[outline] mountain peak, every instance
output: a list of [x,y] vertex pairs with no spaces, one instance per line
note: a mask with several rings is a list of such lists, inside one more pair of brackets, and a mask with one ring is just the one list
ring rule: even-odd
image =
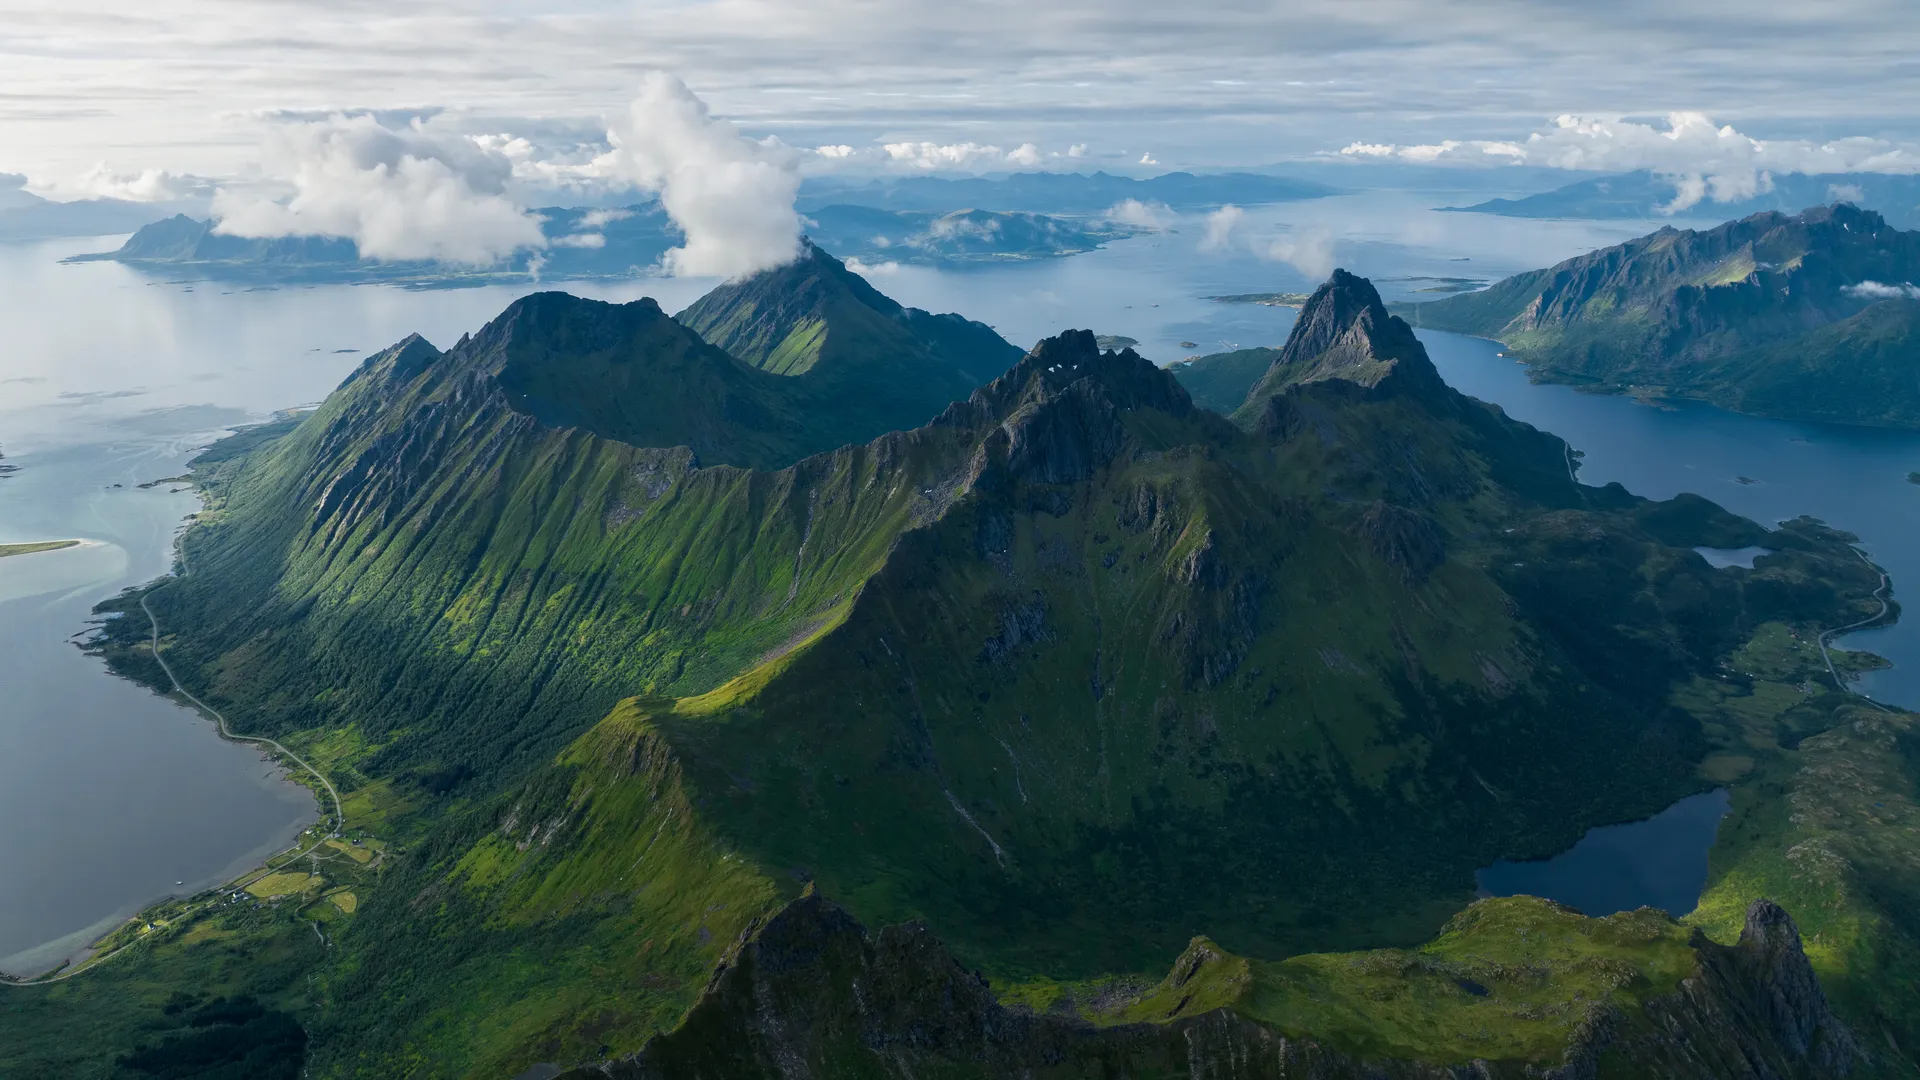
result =
[[1444,385],[1411,328],[1404,321],[1388,313],[1376,289],[1367,279],[1338,268],[1307,300],[1279,356],[1248,397],[1248,406],[1292,386],[1335,379],[1369,390],[1384,390],[1396,386],[1428,388]]

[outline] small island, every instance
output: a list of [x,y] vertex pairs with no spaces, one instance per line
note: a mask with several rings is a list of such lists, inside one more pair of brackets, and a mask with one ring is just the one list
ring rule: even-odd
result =
[[1257,304],[1265,306],[1301,307],[1309,298],[1308,294],[1292,292],[1279,292],[1277,293],[1252,293],[1209,296],[1203,298],[1215,302]]
[[1910,471],[1907,475],[1907,481],[1911,484],[1920,485],[1920,471]]
[[1128,336],[1103,334],[1096,337],[1096,344],[1101,350],[1115,351],[1136,346],[1140,344],[1139,340]]
[[74,547],[79,545],[82,541],[71,539],[66,540],[10,544],[0,544],[0,558],[11,556],[31,554]]

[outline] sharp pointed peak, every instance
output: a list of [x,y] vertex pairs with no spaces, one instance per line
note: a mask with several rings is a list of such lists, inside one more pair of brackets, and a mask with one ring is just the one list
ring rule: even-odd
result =
[[1432,388],[1445,386],[1409,325],[1387,311],[1376,289],[1368,279],[1336,268],[1327,281],[1319,286],[1303,306],[1283,350],[1250,396],[1250,403],[1298,384],[1338,380],[1372,390],[1394,376],[1393,386]]

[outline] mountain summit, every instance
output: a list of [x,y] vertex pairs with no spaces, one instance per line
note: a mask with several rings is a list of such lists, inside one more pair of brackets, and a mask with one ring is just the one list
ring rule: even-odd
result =
[[1367,390],[1387,392],[1397,387],[1434,391],[1442,387],[1442,381],[1408,324],[1388,312],[1372,282],[1337,268],[1304,304],[1281,353],[1249,393],[1249,405],[1292,386],[1336,379]]

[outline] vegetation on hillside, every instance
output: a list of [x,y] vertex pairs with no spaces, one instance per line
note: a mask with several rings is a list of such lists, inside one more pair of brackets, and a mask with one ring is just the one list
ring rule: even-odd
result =
[[[784,428],[738,408],[827,372],[886,371],[835,358],[832,310],[821,345],[787,348],[809,307],[742,287],[698,307],[710,330],[754,359],[721,353],[651,307],[534,296],[444,355],[415,340],[381,353],[300,423],[198,464],[209,506],[181,542],[182,574],[147,597],[173,635],[161,644],[180,678],[244,729],[274,735],[327,771],[347,800],[349,824],[384,843],[377,872],[351,854],[278,906],[334,920],[311,982],[284,991],[310,1035],[314,1076],[511,1075],[539,1061],[576,1064],[634,1053],[665,1031],[694,1031],[712,977],[811,890],[875,927],[921,919],[965,968],[1030,1001],[1051,985],[1133,985],[1164,972],[1198,932],[1240,960],[1255,990],[1107,1018],[1178,1027],[1217,1003],[1261,1031],[1304,1035],[1352,1051],[1462,1064],[1477,1045],[1525,1062],[1557,1054],[1574,1019],[1556,1004],[1602,995],[1633,1022],[1704,954],[1662,919],[1595,922],[1518,903],[1467,908],[1477,865],[1562,850],[1592,825],[1641,817],[1706,784],[1741,784],[1725,665],[1784,627],[1803,635],[1870,615],[1878,576],[1838,534],[1806,520],[1768,531],[1693,496],[1657,503],[1574,482],[1564,443],[1446,388],[1410,331],[1363,280],[1339,273],[1307,303],[1290,340],[1229,419],[1198,407],[1172,374],[1077,331],[1053,339],[922,426],[789,458],[845,414],[794,412]],[[154,1001],[128,981],[195,955],[168,942],[68,983],[88,1008],[128,1001],[125,1024],[145,1023]],[[1357,1012],[1455,970],[1501,997],[1499,1031],[1482,1043],[1466,1000]],[[1850,962],[1843,1019],[1912,1023],[1911,1005],[1871,989],[1910,970],[1897,952],[1880,968]],[[137,618],[109,620],[101,647],[123,672],[156,681]],[[1804,748],[1855,705],[1816,693],[1786,726]],[[1712,569],[1692,547],[1753,545],[1773,550],[1750,569]],[[1711,932],[1752,890],[1719,873]],[[1538,972],[1490,968],[1547,941]],[[1754,831],[1756,850],[1775,851],[1786,818]],[[798,376],[769,373],[768,358],[811,356]],[[1901,940],[1868,928],[1849,958]],[[182,938],[241,915],[183,919]],[[45,1012],[53,988],[17,991]],[[263,941],[301,924],[263,920]]]
[[1397,308],[1417,326],[1497,338],[1543,378],[1658,396],[1693,398],[1760,415],[1887,427],[1920,428],[1920,381],[1913,377],[1920,346],[1910,282],[1920,276],[1920,234],[1891,228],[1879,214],[1841,203],[1792,216],[1767,211],[1705,231],[1668,229],[1498,282],[1483,291]]

